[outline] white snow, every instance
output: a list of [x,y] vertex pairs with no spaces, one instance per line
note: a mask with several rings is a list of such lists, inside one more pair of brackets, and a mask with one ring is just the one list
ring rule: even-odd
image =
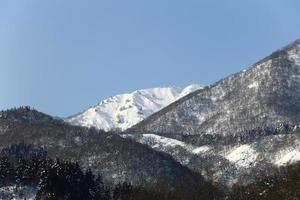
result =
[[201,85],[193,84],[184,88],[172,87],[164,87],[148,89],[138,90],[131,93],[127,93],[114,96],[104,100],[99,103],[95,106],[90,108],[83,112],[74,116],[69,117],[64,120],[70,124],[90,127],[94,127],[98,129],[109,130],[113,129],[117,129],[124,130],[136,124],[152,114],[158,111],[182,97],[198,89],[202,89]]
[[203,146],[196,148],[191,151],[195,154],[199,154],[204,153],[210,150],[211,148],[208,146]]
[[157,134],[145,134],[137,135],[140,137],[136,138],[135,139],[135,135],[129,134],[123,134],[122,137],[127,138],[133,138],[139,142],[139,143],[146,144],[154,148],[165,147],[163,148],[170,147],[174,147],[178,146],[182,147],[186,147],[187,144],[178,140],[165,137],[156,135]]
[[243,145],[233,148],[233,150],[228,152],[228,154],[224,156],[227,159],[238,167],[242,167],[246,168],[250,167],[255,164],[255,162],[258,156],[258,154],[250,145],[246,144],[244,145]]
[[300,149],[287,149],[287,150],[279,152],[276,156],[276,159],[274,160],[274,164],[278,166],[281,166],[297,162],[298,161],[300,161]]
[[173,139],[160,136],[153,134],[143,134],[143,140],[145,141],[150,140],[151,142],[155,142],[156,144],[155,143],[154,147],[157,146],[161,146],[168,147],[166,146],[173,147],[178,146],[185,147],[186,145],[185,143],[178,140]]
[[196,84],[192,84],[188,86],[183,89],[182,90],[177,98],[178,99],[187,95],[193,92],[202,88],[200,85]]
[[129,134],[125,134],[121,136],[125,138],[134,138],[137,142],[148,145],[149,146],[154,149],[162,151],[168,148],[171,148],[180,147],[184,149],[192,154],[200,154],[205,153],[211,149],[211,147],[207,146],[202,146],[198,147],[178,140],[166,137],[155,135],[157,134],[142,134],[138,136],[140,137],[135,138],[135,135]]
[[257,82],[253,82],[252,84],[248,85],[248,88],[252,89],[253,88],[257,89],[259,87],[259,83]]

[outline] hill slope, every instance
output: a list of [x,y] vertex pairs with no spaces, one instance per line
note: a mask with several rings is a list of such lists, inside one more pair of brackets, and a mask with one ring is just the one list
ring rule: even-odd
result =
[[228,77],[212,85],[192,93],[182,98],[129,129],[122,137],[129,137],[158,151],[167,153],[179,162],[193,170],[198,172],[208,179],[225,185],[240,184],[249,184],[259,173],[267,174],[275,168],[300,161],[300,130],[299,126],[300,114],[300,39],[279,50],[245,70],[241,72]]
[[[26,109],[20,108],[1,112],[0,121],[0,133],[1,137],[0,144],[0,150],[9,146],[20,143],[31,144],[37,147],[41,147],[46,150],[50,158],[54,159],[57,157],[63,160],[77,161],[84,169],[91,168],[93,172],[102,174],[105,180],[110,183],[116,183],[128,181],[134,185],[144,185],[148,187],[154,186],[160,182],[163,182],[171,186],[182,184],[182,180],[187,180],[186,184],[197,185],[206,184],[201,176],[194,173],[174,160],[168,155],[152,150],[146,146],[129,139],[125,139],[115,134],[108,133],[87,128],[71,126],[63,123],[52,123],[52,117],[34,110],[27,108]],[[26,119],[31,119],[32,113],[35,113],[34,122],[42,122],[40,123],[30,123],[33,121]],[[44,119],[49,120],[47,124]]]
[[274,128],[281,124],[298,124],[300,119],[300,40],[298,40],[284,48],[279,50],[247,69],[241,72],[226,78],[212,85],[192,93],[182,98],[158,112],[131,128],[130,132],[154,133],[190,142],[196,144],[203,144],[208,142],[229,144],[235,141],[239,137],[248,137],[247,131],[263,127]]

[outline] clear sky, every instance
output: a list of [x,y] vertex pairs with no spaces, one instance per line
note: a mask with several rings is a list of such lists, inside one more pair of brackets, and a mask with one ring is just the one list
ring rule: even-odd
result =
[[142,88],[162,86],[183,86],[193,83],[210,84],[228,75],[238,71],[252,64],[273,51],[300,37],[300,11],[300,0],[146,0],[7,0],[0,0],[0,109],[23,105],[29,105],[41,111],[58,116],[67,116],[78,112],[109,96]]

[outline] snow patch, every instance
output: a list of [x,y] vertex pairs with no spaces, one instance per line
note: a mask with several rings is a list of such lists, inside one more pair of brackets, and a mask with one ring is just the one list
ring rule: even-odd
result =
[[227,159],[238,167],[242,167],[246,168],[251,167],[254,165],[256,160],[258,156],[258,154],[250,145],[246,144],[244,145],[242,145],[235,148],[226,155],[225,156],[226,160]]
[[287,150],[279,152],[275,157],[276,157],[274,164],[278,166],[281,166],[294,163],[298,161],[300,161],[300,149],[287,149]]
[[248,85],[248,88],[253,89],[251,88],[257,89],[259,87],[259,83],[257,82],[253,82],[252,84]]
[[203,146],[196,148],[191,151],[195,154],[199,154],[204,153],[210,150],[211,148],[208,146]]
[[139,137],[136,137],[136,135],[129,134],[125,134],[121,137],[128,138],[132,138],[136,140],[138,142],[142,144],[145,144],[149,146],[154,149],[162,151],[168,148],[171,148],[180,147],[184,149],[192,154],[200,154],[208,152],[212,148],[208,146],[203,146],[199,147],[174,139],[156,135],[154,134],[142,134],[137,136]]
[[186,145],[185,143],[178,140],[173,139],[156,135],[154,134],[143,134],[141,140],[139,140],[141,143],[148,144],[146,143],[151,144],[152,142],[152,148],[156,148],[160,146],[167,147],[173,147],[177,146],[186,147]]

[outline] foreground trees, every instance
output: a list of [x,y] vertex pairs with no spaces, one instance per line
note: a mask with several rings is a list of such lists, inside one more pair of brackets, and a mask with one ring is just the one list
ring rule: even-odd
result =
[[0,187],[11,186],[29,186],[37,190],[36,200],[134,200],[187,200],[208,199],[253,200],[268,200],[285,199],[289,200],[300,199],[300,163],[298,163],[277,169],[267,176],[259,176],[256,182],[246,186],[237,185],[230,189],[217,189],[209,186],[198,188],[193,188],[188,184],[188,180],[183,179],[181,184],[174,188],[170,188],[167,184],[163,182],[157,183],[157,187],[151,188],[135,187],[126,182],[118,184],[114,186],[105,184],[100,175],[94,175],[90,169],[82,170],[78,163],[66,161],[49,159],[46,152],[42,149],[21,143],[2,150],[0,153]]
[[114,186],[105,184],[100,175],[94,175],[90,169],[82,170],[78,163],[71,162],[58,159],[49,159],[46,152],[40,148],[35,148],[31,145],[21,143],[2,150],[0,153],[0,187],[11,186],[15,185],[20,186],[29,186],[37,190],[36,200],[41,200],[172,200],[179,200],[184,199],[188,200],[199,199],[211,199],[212,196],[221,194],[213,187],[201,188],[192,188],[189,184],[189,180],[183,179],[175,188],[171,188],[168,184],[162,181],[155,187],[150,188],[138,187],[133,187],[129,182],[120,183]]
[[285,167],[282,167],[274,171],[272,175],[259,177],[256,182],[246,186],[234,186],[230,194],[226,197],[229,199],[238,200],[243,199],[248,200],[252,199],[263,200],[293,200],[300,199],[300,162],[295,164],[289,165]]

